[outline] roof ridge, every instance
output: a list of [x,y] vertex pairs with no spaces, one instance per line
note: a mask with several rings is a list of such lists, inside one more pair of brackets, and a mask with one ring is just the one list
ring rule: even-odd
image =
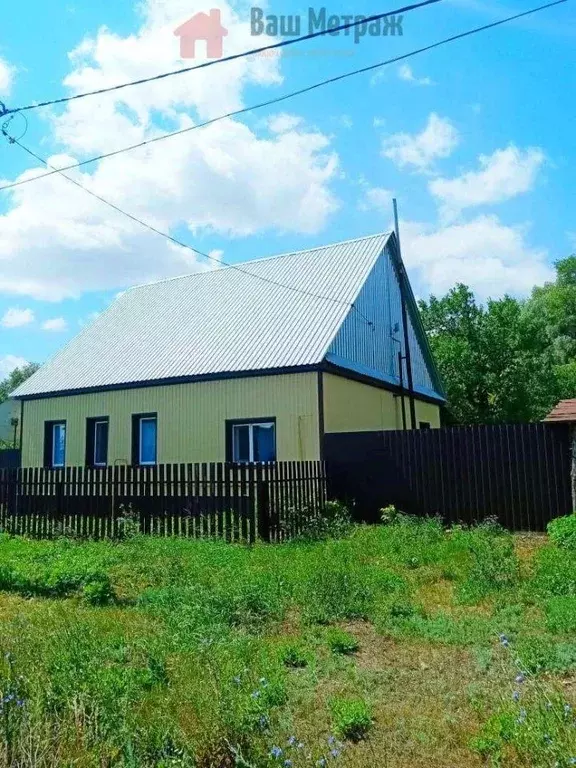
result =
[[199,276],[203,274],[226,271],[226,270],[242,268],[246,265],[265,262],[290,256],[295,256],[336,247],[390,236],[391,231],[385,231],[371,235],[348,239],[301,250],[295,251],[290,251],[265,257],[256,258],[231,264],[225,264],[220,267],[193,272],[127,287],[120,295],[123,295],[130,291],[170,282]]

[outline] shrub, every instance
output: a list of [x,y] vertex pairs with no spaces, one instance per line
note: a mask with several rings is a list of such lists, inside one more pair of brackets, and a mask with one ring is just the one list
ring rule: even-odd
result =
[[362,740],[373,726],[373,720],[371,708],[363,699],[354,699],[340,698],[334,699],[331,703],[331,708],[334,730],[341,738],[356,742]]
[[547,529],[550,538],[557,546],[576,551],[576,513],[555,519],[548,524]]
[[359,643],[353,635],[339,628],[330,628],[326,634],[326,641],[333,653],[345,655],[349,655],[356,652],[359,648]]
[[328,501],[319,515],[315,513],[306,516],[306,521],[299,539],[307,541],[319,541],[331,538],[342,538],[348,536],[351,530],[352,521],[349,511],[345,505],[337,501]]

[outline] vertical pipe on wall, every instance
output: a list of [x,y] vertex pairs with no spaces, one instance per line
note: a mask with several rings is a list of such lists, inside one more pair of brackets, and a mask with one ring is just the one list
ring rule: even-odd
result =
[[401,300],[402,319],[404,335],[405,353],[406,368],[407,372],[409,396],[411,423],[411,429],[417,429],[415,403],[411,357],[407,311],[406,302],[406,290],[407,278],[401,254],[401,248],[397,201],[394,197],[393,204],[396,237],[397,243],[397,259]]

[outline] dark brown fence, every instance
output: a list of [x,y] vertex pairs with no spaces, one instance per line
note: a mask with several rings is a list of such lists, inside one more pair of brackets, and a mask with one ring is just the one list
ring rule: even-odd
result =
[[463,427],[432,430],[329,434],[325,440],[325,458],[328,464],[328,492],[330,497],[354,503],[357,516],[368,521],[378,521],[380,509],[390,504],[412,515],[440,515],[448,522],[472,523],[492,516],[511,530],[543,530],[551,519],[572,512],[570,433],[566,425],[525,424],[519,425]]
[[271,464],[228,464],[218,463],[161,465],[153,467],[135,467],[117,466],[99,469],[73,467],[57,470],[38,468],[0,469],[0,525],[3,531],[37,537],[47,538],[59,535],[71,535],[89,538],[119,537],[127,526],[136,524],[142,533],[164,536],[217,537],[232,541],[282,541],[298,535],[308,519],[321,511],[326,501],[326,482],[324,464],[320,462],[282,462]]

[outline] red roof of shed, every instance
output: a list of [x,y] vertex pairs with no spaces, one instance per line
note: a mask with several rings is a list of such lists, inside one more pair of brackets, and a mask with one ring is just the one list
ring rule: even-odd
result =
[[576,399],[568,399],[560,401],[544,420],[547,422],[576,422]]

